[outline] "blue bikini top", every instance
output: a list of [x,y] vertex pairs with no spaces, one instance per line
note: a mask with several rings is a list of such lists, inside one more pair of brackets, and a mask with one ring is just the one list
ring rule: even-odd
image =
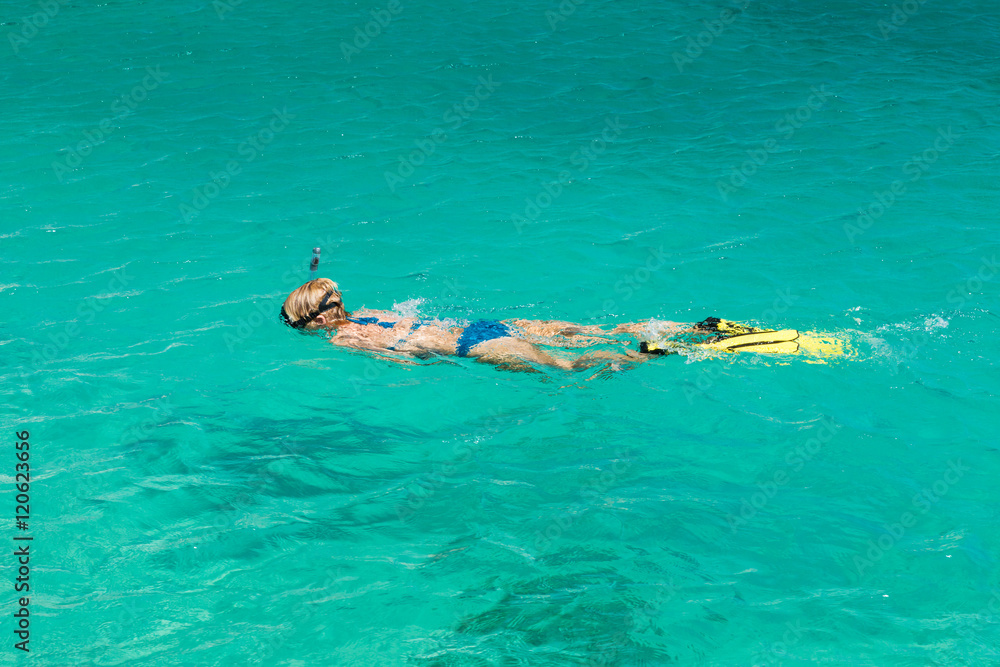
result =
[[[387,329],[392,329],[397,322],[380,321],[378,317],[369,317],[353,318],[347,317],[347,321],[363,325],[375,324]],[[411,325],[410,332],[414,331],[424,324],[418,320]]]
[[396,322],[382,322],[376,317],[354,318],[347,317],[347,321],[363,325],[376,324],[384,328],[390,329],[395,326]]

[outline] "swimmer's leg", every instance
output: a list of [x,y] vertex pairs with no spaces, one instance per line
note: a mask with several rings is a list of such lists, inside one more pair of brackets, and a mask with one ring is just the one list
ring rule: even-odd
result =
[[648,361],[650,355],[644,355],[630,350],[623,354],[602,350],[581,355],[574,359],[563,359],[546,353],[530,342],[508,337],[504,337],[476,344],[467,356],[476,358],[480,362],[496,364],[507,368],[527,370],[522,362],[544,365],[565,370],[582,370],[596,366],[608,361],[632,365]]
[[624,364],[628,367],[648,361],[652,355],[645,355],[628,349],[624,354],[601,350],[590,353],[583,354],[572,362],[574,370],[587,369],[606,361]]
[[546,353],[533,344],[525,341],[509,337],[503,337],[479,343],[472,348],[467,356],[474,358],[481,362],[502,365],[515,364],[519,361],[545,365],[566,370],[574,369],[573,361],[558,358]]

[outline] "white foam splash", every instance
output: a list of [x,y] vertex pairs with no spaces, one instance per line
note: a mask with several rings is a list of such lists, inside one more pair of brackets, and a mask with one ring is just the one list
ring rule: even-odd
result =
[[648,340],[653,340],[675,334],[682,330],[686,326],[675,322],[663,320],[650,319],[646,324],[642,334]]
[[926,331],[933,331],[934,329],[945,328],[949,326],[950,322],[938,316],[934,316],[925,320],[924,324]]
[[416,298],[393,304],[393,311],[404,317],[420,318],[420,307],[427,301],[423,298]]

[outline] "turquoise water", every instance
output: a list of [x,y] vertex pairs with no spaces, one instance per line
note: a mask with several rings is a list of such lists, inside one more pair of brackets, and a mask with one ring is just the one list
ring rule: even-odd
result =
[[[2,81],[2,366],[6,438],[31,431],[31,654],[14,649],[14,557],[6,556],[2,665],[781,665],[984,665],[1000,660],[1000,551],[997,434],[997,183],[1000,20],[986,0],[898,4],[839,2],[618,3],[597,0],[410,4],[228,1],[5,6]],[[398,367],[297,335],[275,321],[281,299],[307,278],[309,251],[323,246],[322,273],[342,283],[347,304],[452,318],[555,318],[590,323],[721,317],[767,325],[841,332],[856,352],[824,365],[756,358],[664,358],[623,373],[506,373],[470,361]],[[8,510],[15,506],[13,447],[0,474]]]

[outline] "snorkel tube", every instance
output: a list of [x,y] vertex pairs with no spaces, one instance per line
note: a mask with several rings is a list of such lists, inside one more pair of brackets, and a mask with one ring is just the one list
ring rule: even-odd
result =
[[[280,310],[280,319],[287,325],[294,329],[302,330],[307,324],[321,313],[336,306],[338,302],[328,305],[328,301],[335,291],[331,290],[324,297],[318,308],[312,311],[306,315],[292,322],[283,304]],[[309,278],[311,282],[317,278],[321,249],[317,247],[313,249],[313,253],[310,264],[310,269]]]
[[317,247],[313,249],[313,253],[310,265],[310,270],[309,279],[314,281],[317,277],[318,273],[318,265],[319,265],[321,249]]

